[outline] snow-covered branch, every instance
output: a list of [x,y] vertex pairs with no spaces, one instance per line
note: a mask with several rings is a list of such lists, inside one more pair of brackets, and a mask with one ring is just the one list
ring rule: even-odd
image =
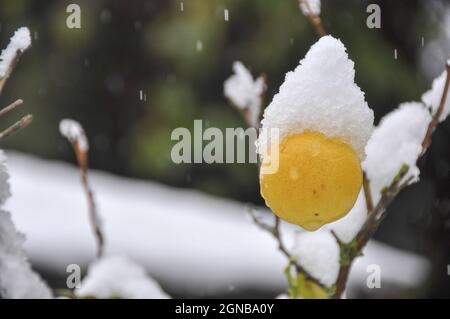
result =
[[5,83],[11,74],[20,57],[24,51],[28,49],[31,45],[31,38],[29,29],[25,27],[20,27],[14,34],[10,40],[8,45],[2,52],[0,56],[0,95],[2,91]]

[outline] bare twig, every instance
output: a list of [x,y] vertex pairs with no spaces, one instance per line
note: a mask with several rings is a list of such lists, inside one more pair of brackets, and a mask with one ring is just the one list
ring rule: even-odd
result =
[[257,216],[256,216],[254,208],[251,206],[247,206],[246,209],[247,212],[251,218],[254,223],[260,228],[270,233],[275,234],[275,229],[273,225],[270,225],[264,222]]
[[281,235],[281,230],[280,232],[281,227],[280,225],[281,223],[280,218],[274,214],[275,220],[274,232],[273,233],[278,243],[278,247],[280,251],[284,253],[288,258],[291,258],[292,256],[287,249],[284,244]]
[[88,180],[88,151],[83,151],[79,146],[79,142],[76,141],[72,143],[77,159],[79,165],[81,170],[81,178],[83,187],[87,198],[89,209],[89,213],[90,223],[96,239],[97,243],[97,256],[99,257],[103,256],[104,248],[104,237],[100,225],[99,216],[98,218],[97,208],[93,193]]
[[365,197],[366,205],[368,213],[369,212],[373,209],[373,203],[370,188],[370,182],[368,179],[366,174],[364,172],[363,175],[363,189]]
[[300,265],[298,263],[295,257],[289,252],[284,243],[282,239],[281,232],[281,222],[278,216],[274,215],[275,221],[273,226],[265,223],[260,220],[254,213],[254,209],[248,206],[247,211],[257,226],[273,235],[278,245],[278,249],[286,256],[289,261],[295,268],[297,273],[303,274],[307,280],[317,285],[323,289],[327,289],[319,280],[314,277]]
[[437,110],[432,119],[432,120],[429,125],[424,139],[422,145],[422,154],[425,153],[429,146],[431,141],[431,137],[436,127],[439,122],[440,117],[443,111],[447,99],[450,82],[450,65],[448,62],[446,65],[447,76],[442,96]]
[[23,104],[23,100],[19,99],[12,103],[0,110],[0,117],[1,117],[5,115],[13,110],[17,107]]
[[327,35],[322,23],[321,18],[313,12],[311,8],[308,0],[299,0],[299,4],[304,4],[307,9],[308,12],[307,17],[309,21],[314,28],[316,32],[319,37],[322,37]]
[[84,170],[82,167],[82,182],[88,201],[89,209],[89,213],[90,223],[95,235],[97,242],[97,256],[99,257],[103,256],[104,248],[104,237],[101,229],[96,206],[93,193],[90,187],[88,180],[88,172],[87,167]]
[[[103,256],[104,250],[104,236],[100,225],[100,221],[94,196],[89,183],[88,174],[88,150],[87,139],[83,130],[80,124],[72,120],[63,120],[60,125],[60,131],[68,139],[71,144],[81,171],[81,179],[83,188],[87,198],[90,224],[97,242],[97,257]],[[62,125],[67,123],[67,126]],[[65,123],[64,121],[69,121]]]
[[0,141],[2,141],[9,137],[18,131],[26,127],[32,122],[34,116],[30,115],[30,114],[25,116],[15,123],[0,133]]

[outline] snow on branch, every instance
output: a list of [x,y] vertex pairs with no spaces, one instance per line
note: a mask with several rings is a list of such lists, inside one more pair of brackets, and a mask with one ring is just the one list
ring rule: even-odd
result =
[[320,16],[319,18],[321,11],[321,0],[298,0],[299,2],[299,7],[302,12],[308,19],[311,24],[315,29],[318,36],[321,37],[326,35],[325,29],[324,28]]
[[[25,27],[20,27],[11,38],[10,42],[0,55],[0,95],[3,88],[12,71],[17,63],[22,53],[31,46],[31,38],[29,29]],[[16,132],[26,127],[32,122],[33,118],[30,114],[28,114],[12,125],[1,132],[0,133],[0,141],[4,140]],[[6,107],[0,110],[0,117],[10,112],[23,103],[23,101],[19,99]]]
[[339,247],[332,235],[329,232],[320,230],[315,232],[302,232],[297,235],[295,244],[293,248],[293,254],[296,258],[297,263],[301,265],[307,272],[319,280],[324,286],[329,287],[335,283],[339,272]]
[[[52,293],[48,287],[42,280],[39,275],[34,272],[28,260],[23,247],[25,236],[18,231],[12,221],[10,213],[0,208],[0,297],[5,298],[52,298]],[[21,54],[31,45],[31,39],[29,30],[24,27],[17,30],[11,39],[9,44],[5,50],[3,50],[0,56],[0,94],[7,79],[10,75]],[[0,149],[0,205],[2,206],[11,195],[9,183],[9,176],[6,166],[6,157]],[[32,115],[27,115],[9,127],[0,132],[0,141],[2,141],[14,133],[30,124],[32,120]],[[24,102],[19,99],[0,110],[0,118],[12,111]]]
[[307,16],[311,14],[318,15],[316,16],[320,15],[321,11],[321,0],[299,0],[299,6],[302,12],[305,16]]
[[62,119],[60,123],[59,129],[61,134],[69,140],[72,144],[76,144],[76,148],[78,149],[78,152],[86,152],[89,150],[89,146],[88,141],[83,128],[80,123],[71,119]]
[[[372,180],[367,181],[368,187],[372,186],[373,196],[376,200],[373,209],[369,212],[366,220],[355,238],[348,244],[343,243],[337,238],[339,244],[341,248],[341,265],[333,298],[340,298],[344,292],[352,264],[378,229],[386,215],[387,208],[401,191],[412,183],[418,180],[419,172],[417,161],[425,152],[430,144],[432,134],[439,122],[448,102],[448,94],[450,79],[450,65],[447,60],[447,76],[445,82],[439,89],[434,82],[432,91],[436,90],[440,94],[439,103],[437,109],[431,107],[431,116],[423,103],[412,102],[400,104],[399,108],[385,116],[375,131],[367,146],[367,160],[362,164],[368,176],[372,175]],[[388,185],[386,178],[392,178]],[[382,168],[379,163],[387,166]],[[376,163],[377,159],[381,162]]]
[[428,106],[431,107],[433,118],[427,131],[426,136],[424,140],[422,145],[424,150],[426,150],[430,143],[431,136],[434,130],[438,123],[443,121],[447,118],[450,113],[450,99],[448,96],[449,87],[450,83],[450,58],[446,63],[446,70],[436,79],[433,82],[431,90],[425,93],[422,98],[423,102]]
[[227,79],[224,84],[224,95],[234,106],[244,113],[244,117],[247,123],[251,127],[258,128],[264,102],[264,96],[266,89],[266,81],[264,76],[261,76],[254,80],[252,75],[242,62],[236,61],[233,65],[234,74]]
[[406,178],[412,178],[412,181],[417,181],[420,172],[416,164],[418,158],[422,152],[422,143],[431,120],[431,117],[427,109],[420,103],[416,102],[402,103],[398,108],[385,116],[375,130],[366,147],[367,157],[362,165],[370,183],[370,188],[373,200],[375,203],[380,199],[382,189],[388,186],[404,164],[409,165],[409,170]]
[[[433,81],[431,89],[422,95],[422,100],[427,106],[431,108],[433,115],[436,114],[439,108],[448,77],[448,73],[446,69],[435,79]],[[450,113],[450,99],[446,99],[446,101],[443,105],[442,111],[439,117],[439,122],[443,121],[447,118]],[[447,63],[447,69],[450,64],[450,59]]]
[[9,43],[7,47],[3,50],[0,56],[0,94],[4,85],[4,84],[10,75],[13,69],[17,63],[22,53],[26,50],[31,46],[31,38],[29,29],[25,27],[20,27],[14,34],[11,38]]

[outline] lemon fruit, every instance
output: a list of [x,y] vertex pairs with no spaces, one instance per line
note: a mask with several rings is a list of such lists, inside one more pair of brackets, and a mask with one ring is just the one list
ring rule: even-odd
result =
[[353,206],[358,196],[362,183],[362,172],[359,160],[355,151],[348,145],[336,138],[330,138],[318,132],[305,132],[284,137],[279,146],[278,154],[265,154],[275,161],[274,155],[278,155],[279,166],[275,173],[266,173],[264,162],[261,167],[260,176],[261,194],[266,203],[278,217],[290,223],[296,224],[309,231],[313,231],[328,223],[338,220],[347,214]]

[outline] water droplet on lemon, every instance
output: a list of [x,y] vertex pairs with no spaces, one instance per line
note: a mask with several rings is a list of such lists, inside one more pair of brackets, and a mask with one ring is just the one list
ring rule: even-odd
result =
[[290,176],[291,179],[296,180],[299,178],[299,173],[297,168],[293,167],[292,167],[289,172]]

